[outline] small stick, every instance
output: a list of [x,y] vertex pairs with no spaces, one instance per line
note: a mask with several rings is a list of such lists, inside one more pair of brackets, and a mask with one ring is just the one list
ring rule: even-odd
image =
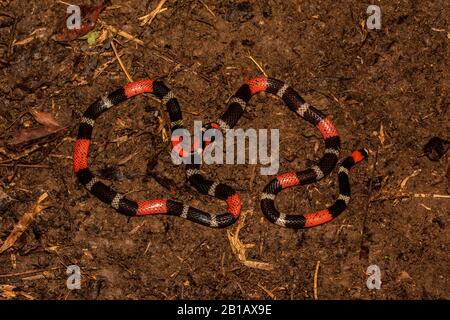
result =
[[17,17],[14,17],[14,23],[11,31],[11,35],[10,40],[8,46],[8,53],[7,60],[10,61],[13,51],[13,45],[15,40],[15,36],[18,19]]
[[14,156],[11,158],[7,160],[0,162],[0,165],[2,165],[10,163],[21,159],[33,153],[41,148],[45,146],[47,146],[47,144],[45,145],[34,145],[29,149],[18,155]]
[[185,111],[182,112],[187,113],[193,115],[199,115],[199,112],[193,112],[185,110]]
[[316,266],[314,276],[314,299],[317,300],[318,300],[318,284],[317,286],[318,280],[318,275],[320,264],[320,260],[318,260]]
[[57,270],[63,268],[61,267],[54,267],[54,268],[39,270],[30,270],[22,272],[6,274],[0,274],[0,278],[5,278],[16,277],[20,276],[27,275],[31,274],[44,272]]
[[158,14],[167,10],[167,8],[163,8],[161,7],[165,4],[166,0],[160,0],[160,1],[155,9],[153,10],[148,14],[137,19],[141,21],[142,21],[140,25],[141,26],[143,26],[147,24],[147,23],[151,24],[151,23],[156,16]]
[[29,210],[24,213],[17,224],[16,224],[11,232],[0,248],[0,254],[4,252],[13,246],[23,233],[27,229],[31,223],[39,213],[50,206],[46,204],[42,204],[44,200],[48,197],[48,193],[46,192],[41,195],[33,206]]
[[16,119],[11,122],[8,126],[1,134],[2,135],[6,133],[12,126],[15,123],[19,120],[26,114],[30,111],[27,110],[23,112],[16,118]]
[[214,17],[216,17],[216,16],[212,10],[201,0],[198,1],[203,4],[209,13]]
[[252,61],[263,74],[267,77],[267,74],[266,73],[259,63],[249,54],[247,57],[248,58]]
[[258,284],[257,283],[258,287],[262,289],[271,299],[276,300],[276,296],[272,293],[274,292],[272,292],[259,283]]
[[111,32],[119,35],[129,40],[133,41],[139,45],[143,46],[144,44],[145,43],[141,40],[122,30],[116,28],[112,26],[105,23],[99,19],[98,20],[102,25],[104,27]]
[[417,197],[422,198],[430,197],[435,198],[441,198],[450,199],[450,195],[431,194],[414,194],[414,197],[419,198]]
[[128,79],[129,82],[133,82],[133,80],[129,73],[128,72],[120,57],[118,53],[115,45],[113,40],[111,43],[113,50],[117,60],[118,61],[120,66]]
[[417,193],[414,194],[405,192],[398,192],[387,190],[389,191],[384,191],[382,195],[385,195],[379,197],[370,199],[370,203],[371,202],[386,200],[390,200],[394,199],[395,200],[404,198],[408,198],[412,197],[417,198],[425,198],[446,199],[450,199],[450,195],[435,194]]
[[73,5],[64,1],[63,1],[60,0],[56,2],[69,6]]
[[224,265],[225,257],[225,252],[223,252],[221,260],[221,267],[222,275],[225,277],[226,274]]
[[364,212],[362,231],[360,246],[360,259],[363,258],[364,252],[366,252],[362,249],[366,246],[364,245],[366,238],[366,233],[368,232],[367,227],[367,220],[368,212],[370,204],[370,198],[372,193],[373,185],[373,181],[375,173],[377,161],[378,159],[378,151],[379,153],[378,147],[375,155],[374,164],[371,173],[369,186],[368,197],[369,201],[367,201]]
[[33,168],[44,168],[49,169],[52,167],[48,165],[32,164],[23,164],[3,163],[4,164],[0,164],[0,167],[16,167]]

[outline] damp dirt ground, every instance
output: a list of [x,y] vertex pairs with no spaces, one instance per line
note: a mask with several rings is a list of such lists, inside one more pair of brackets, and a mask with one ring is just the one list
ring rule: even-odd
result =
[[[273,225],[264,218],[259,207],[259,193],[272,177],[259,175],[260,165],[215,165],[202,167],[205,175],[235,187],[242,197],[245,218],[237,237],[247,247],[246,260],[264,263],[265,271],[239,259],[228,236],[236,233],[236,225],[224,230],[210,229],[180,218],[164,216],[133,218],[122,216],[87,192],[73,176],[71,155],[81,114],[95,99],[126,84],[128,80],[116,60],[108,38],[93,48],[83,39],[61,44],[52,40],[66,14],[66,5],[56,1],[0,1],[0,133],[0,174],[3,191],[14,200],[0,212],[0,240],[4,242],[21,217],[45,191],[48,205],[32,222],[12,247],[0,255],[0,299],[314,299],[314,277],[317,265],[317,299],[449,299],[450,199],[433,195],[447,195],[446,157],[435,163],[423,156],[422,147],[432,135],[450,139],[448,1],[375,1],[381,7],[381,30],[369,30],[365,25],[369,2],[320,0],[294,1],[167,1],[152,22],[141,28],[139,18],[155,8],[158,1],[114,1],[99,15],[102,22],[141,39],[142,45],[116,34],[118,52],[132,79],[162,78],[180,100],[186,126],[192,131],[194,120],[213,121],[224,111],[227,99],[245,80],[262,73],[248,57],[253,57],[268,75],[289,82],[307,101],[333,118],[342,139],[341,159],[357,147],[370,149],[370,158],[351,171],[352,198],[349,207],[341,216],[322,226],[304,230],[290,230]],[[224,211],[223,203],[199,194],[186,183],[184,168],[172,164],[167,143],[163,142],[157,113],[160,104],[149,96],[138,96],[103,114],[96,123],[89,160],[93,171],[117,190],[136,200],[170,197],[211,212]],[[280,172],[304,169],[320,158],[325,148],[317,129],[288,110],[276,97],[261,94],[253,99],[238,128],[280,129]],[[285,191],[277,198],[277,205],[282,212],[304,213],[329,206],[337,196],[337,170],[318,183]],[[66,131],[12,149],[7,142],[22,129],[37,125],[25,111],[32,107],[51,114]],[[67,290],[66,266],[79,265],[82,275],[81,290]],[[366,269],[376,264],[381,272],[381,290],[368,290]],[[174,183],[176,190],[168,190],[145,172],[148,162],[156,159],[155,174]]]

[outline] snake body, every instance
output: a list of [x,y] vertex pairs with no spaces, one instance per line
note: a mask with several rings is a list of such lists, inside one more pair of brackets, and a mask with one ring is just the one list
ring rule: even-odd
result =
[[[205,126],[205,130],[212,128],[219,130],[225,133],[236,125],[245,111],[252,96],[260,92],[264,92],[275,95],[282,100],[289,109],[319,129],[325,144],[325,152],[321,159],[313,166],[303,171],[281,174],[270,182],[263,190],[260,203],[262,211],[269,221],[281,226],[296,229],[316,226],[329,221],[344,211],[350,200],[350,184],[348,176],[350,169],[368,156],[367,150],[363,149],[354,151],[350,157],[344,159],[339,169],[338,177],[340,194],[334,204],[326,209],[301,215],[280,213],[275,206],[276,195],[282,190],[299,185],[306,185],[316,182],[331,173],[338,161],[340,150],[340,139],[336,128],[331,120],[319,110],[309,104],[290,86],[283,81],[263,76],[261,76],[250,80],[239,88],[229,100],[226,110],[219,119]],[[203,192],[202,187],[204,179],[200,174],[199,165],[191,165],[191,172],[188,176],[189,181],[198,191]]]
[[166,108],[170,118],[172,131],[183,128],[182,113],[178,102],[174,95],[162,81],[154,81],[146,79],[130,83],[97,100],[89,106],[82,116],[73,153],[73,170],[81,184],[95,196],[121,213],[128,216],[138,216],[164,214],[182,217],[197,223],[211,227],[224,227],[234,223],[239,216],[241,209],[241,201],[239,195],[230,187],[224,184],[215,184],[214,193],[209,193],[213,196],[226,201],[228,208],[227,212],[222,214],[210,214],[180,202],[169,199],[162,199],[146,200],[138,202],[129,199],[124,195],[116,191],[102,182],[89,170],[88,159],[88,154],[92,136],[93,127],[97,118],[104,112],[114,106],[136,95],[144,93],[151,93],[158,97]]
[[[212,196],[225,201],[228,207],[225,213],[211,214],[170,199],[149,200],[136,202],[125,197],[100,181],[88,168],[88,153],[95,121],[104,111],[136,95],[143,93],[151,93],[158,97],[166,108],[171,122],[171,131],[184,128],[180,106],[173,93],[162,82],[147,79],[130,83],[106,96],[95,101],[84,113],[80,125],[73,155],[73,169],[80,182],[95,196],[121,213],[130,216],[140,216],[152,214],[165,214],[179,216],[209,227],[222,228],[233,224],[239,217],[242,205],[240,197],[233,188],[223,183],[209,180],[202,176],[199,163],[186,165],[188,182],[200,193]],[[268,220],[281,226],[291,228],[300,228],[316,226],[329,221],[345,210],[350,199],[350,186],[348,174],[352,167],[367,157],[367,151],[363,149],[355,151],[351,156],[343,160],[338,175],[340,193],[335,203],[327,209],[302,215],[289,215],[278,212],[275,206],[275,197],[281,190],[295,186],[313,183],[327,176],[337,164],[340,150],[340,140],[337,130],[330,118],[309,104],[291,87],[280,80],[261,76],[253,79],[242,85],[230,99],[225,113],[215,122],[208,124],[204,129],[211,128],[225,132],[234,127],[242,116],[252,96],[262,91],[278,96],[290,110],[318,128],[325,142],[325,152],[321,159],[314,165],[303,171],[281,174],[267,185],[261,195],[261,209]],[[172,148],[175,149],[182,140],[172,136]],[[190,153],[181,149],[184,156]],[[207,145],[203,144],[202,152]]]

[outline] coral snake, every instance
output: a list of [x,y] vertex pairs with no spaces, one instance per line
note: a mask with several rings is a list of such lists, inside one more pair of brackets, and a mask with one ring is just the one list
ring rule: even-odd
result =
[[[226,227],[234,223],[239,217],[241,210],[241,199],[234,189],[225,184],[208,180],[201,175],[199,164],[186,164],[186,171],[189,182],[198,192],[224,200],[227,204],[227,212],[219,214],[211,214],[170,199],[157,199],[137,202],[129,199],[103,183],[88,168],[88,153],[95,121],[104,111],[132,97],[142,93],[151,93],[158,97],[166,108],[171,122],[171,132],[183,128],[182,113],[178,102],[174,95],[163,82],[146,79],[130,83],[106,96],[101,97],[89,106],[82,116],[73,154],[73,169],[80,183],[86,187],[92,194],[124,215],[133,216],[140,216],[154,214],[165,214],[179,216],[206,226],[220,228]],[[264,91],[277,96],[294,112],[318,128],[325,141],[325,152],[322,158],[310,168],[303,171],[281,174],[267,185],[261,195],[261,207],[264,214],[270,221],[284,227],[295,228],[313,227],[329,221],[345,210],[350,199],[349,170],[369,155],[365,149],[354,151],[351,156],[344,159],[338,171],[339,195],[333,205],[321,211],[300,215],[289,215],[278,212],[275,206],[275,197],[281,190],[295,186],[313,183],[328,175],[334,168],[338,160],[340,147],[340,138],[332,121],[321,112],[304,101],[295,90],[280,80],[261,76],[250,80],[239,88],[235,94],[230,98],[226,112],[215,122],[209,124],[205,127],[216,129],[225,132],[234,127],[244,112],[248,102],[254,94]],[[172,136],[172,149],[176,149],[181,139]],[[186,150],[181,150],[180,154],[187,155]],[[204,152],[205,144],[199,152]]]

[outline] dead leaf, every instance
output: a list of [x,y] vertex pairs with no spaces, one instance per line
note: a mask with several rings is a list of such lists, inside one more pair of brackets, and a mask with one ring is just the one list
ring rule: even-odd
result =
[[30,108],[26,111],[31,114],[38,123],[42,125],[38,127],[32,128],[25,128],[13,134],[11,138],[6,142],[10,146],[16,146],[28,143],[32,141],[46,137],[64,129],[56,120],[52,114],[50,113],[39,111],[35,108]]
[[410,280],[412,280],[412,277],[405,271],[401,271],[396,280],[398,282]]
[[32,300],[36,299],[31,295],[23,291],[17,290],[16,289],[18,288],[12,285],[2,284],[4,285],[0,285],[0,296],[6,299],[12,299],[17,297],[21,295],[27,299]]
[[46,192],[40,196],[35,204],[31,208],[31,209],[22,216],[19,221],[14,227],[13,230],[4,242],[0,248],[0,254],[13,246],[18,239],[28,227],[29,225],[40,212],[45,209],[49,207],[49,206],[41,203],[49,196]]
[[51,127],[41,126],[36,128],[26,128],[21,130],[13,135],[6,143],[10,146],[16,146],[30,142],[39,139],[46,137],[64,129],[59,127]]
[[34,108],[30,108],[28,111],[34,118],[37,122],[47,127],[53,127],[60,128],[61,126],[55,119],[53,115],[50,113],[39,111]]

